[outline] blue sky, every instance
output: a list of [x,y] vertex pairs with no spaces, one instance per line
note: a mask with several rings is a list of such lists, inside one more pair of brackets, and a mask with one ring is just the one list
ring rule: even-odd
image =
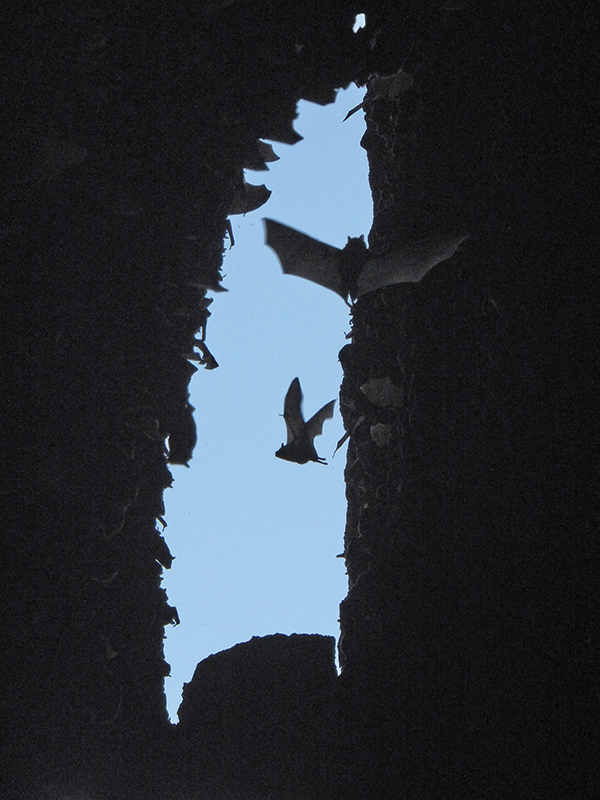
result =
[[183,683],[189,681],[199,660],[251,638],[275,633],[316,633],[339,636],[338,607],[347,590],[344,560],[335,556],[342,552],[346,510],[344,481],[345,446],[331,459],[336,443],[344,433],[337,401],[333,420],[327,420],[315,448],[329,463],[299,465],[277,459],[273,454],[286,439],[282,415],[284,396],[293,377],[299,377],[303,390],[305,419],[338,395],[342,372],[337,353],[347,342],[349,311],[339,295],[294,276],[284,276],[274,253],[264,243],[263,216],[270,217],[341,248],[350,236],[367,235],[373,219],[366,154],[359,144],[365,128],[361,111],[342,124],[346,112],[363,100],[364,90],[353,86],[338,93],[337,103],[324,107],[301,101],[295,128],[305,139],[294,146],[272,143],[280,159],[266,172],[246,172],[249,183],[266,184],[273,194],[267,204],[246,216],[231,217],[236,245],[224,255],[223,284],[230,291],[215,295],[205,341],[221,366],[211,371],[202,369],[192,378],[191,391],[199,439],[189,468],[173,466],[174,486],[165,493],[167,527],[164,534],[175,560],[163,580],[171,604],[177,607],[182,624],[166,629],[165,655],[172,672],[165,682],[169,712],[175,722]]

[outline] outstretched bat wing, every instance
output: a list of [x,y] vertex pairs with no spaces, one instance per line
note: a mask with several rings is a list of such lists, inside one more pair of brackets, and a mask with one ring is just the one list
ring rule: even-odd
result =
[[315,437],[322,434],[323,425],[326,419],[330,419],[333,418],[335,400],[328,403],[319,410],[306,424],[306,431],[308,439],[312,444]]
[[457,236],[435,236],[414,242],[408,243],[382,256],[368,256],[365,266],[358,277],[356,297],[390,285],[407,282],[419,282],[437,264],[452,257],[461,243],[468,238],[468,234]]
[[345,300],[348,293],[343,285],[343,279],[341,270],[340,249],[317,240],[292,228],[265,217],[266,239],[266,244],[273,249],[279,260],[284,273],[298,276],[318,284],[337,293]]
[[299,379],[295,378],[292,382],[285,397],[284,404],[284,420],[286,424],[287,434],[287,446],[307,435],[307,427],[302,415],[301,406],[303,396],[300,385]]

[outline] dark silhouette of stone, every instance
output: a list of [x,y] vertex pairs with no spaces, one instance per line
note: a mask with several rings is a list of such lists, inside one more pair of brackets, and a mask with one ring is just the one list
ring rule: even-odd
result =
[[332,760],[334,695],[337,679],[334,657],[335,640],[331,637],[305,634],[259,636],[199,662],[190,684],[184,685],[183,700],[179,709],[178,737],[186,761],[180,767],[188,784],[211,790],[230,790],[234,796],[305,798],[320,798],[327,795]]

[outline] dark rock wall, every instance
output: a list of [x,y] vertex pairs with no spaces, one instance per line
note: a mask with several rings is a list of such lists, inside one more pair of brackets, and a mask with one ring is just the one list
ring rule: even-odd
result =
[[168,672],[162,646],[164,625],[178,620],[160,585],[160,573],[172,560],[161,534],[162,492],[172,482],[167,463],[188,463],[197,437],[187,388],[194,361],[215,367],[205,341],[195,354],[195,333],[204,330],[208,315],[206,289],[219,290],[225,222],[234,197],[244,194],[242,166],[254,157],[259,135],[293,143],[296,101],[303,96],[325,103],[360,70],[352,3],[100,3],[18,4],[4,19],[2,190],[0,229],[3,346],[2,365],[4,576],[4,658],[7,674],[0,707],[4,730],[0,782],[8,796],[25,797],[62,790],[132,797],[153,792],[168,731],[162,680]]
[[[432,19],[413,43],[403,68],[414,74],[414,86],[394,101],[376,100],[367,110],[368,130],[364,140],[370,159],[375,218],[369,244],[382,250],[394,242],[441,232],[471,233],[454,260],[435,268],[420,285],[395,287],[360,299],[353,311],[353,343],[340,353],[345,373],[340,402],[348,430],[354,430],[348,454],[346,553],[351,590],[341,609],[348,765],[343,797],[594,797],[598,791],[598,602],[597,413],[596,231],[591,222],[597,199],[598,147],[589,135],[593,128],[589,61],[597,19],[552,4],[534,9],[448,4],[443,19]],[[369,401],[360,387],[387,376],[397,389],[398,404],[388,408]],[[389,443],[378,441],[376,425],[389,427]]]
[[178,744],[173,763],[176,783],[201,787],[207,794],[230,790],[240,797],[293,798],[324,797],[332,790],[330,785],[334,740],[334,704],[337,676],[334,659],[335,639],[323,635],[277,635],[259,637],[207,658],[199,664],[190,683],[185,684],[176,735]]

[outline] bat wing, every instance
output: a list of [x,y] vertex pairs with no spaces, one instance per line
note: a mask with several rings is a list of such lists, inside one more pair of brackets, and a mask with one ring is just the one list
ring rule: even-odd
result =
[[307,427],[302,415],[301,409],[301,405],[303,397],[300,385],[299,379],[295,378],[292,382],[285,397],[284,404],[284,419],[286,424],[287,434],[287,445],[293,444],[296,440],[307,437]]
[[341,250],[333,246],[323,243],[292,228],[265,217],[266,239],[266,244],[273,249],[279,260],[284,273],[298,276],[318,284],[337,293],[345,300],[347,295],[343,285],[340,256]]
[[437,264],[452,257],[461,243],[468,238],[468,234],[457,236],[436,236],[406,244],[382,256],[369,256],[364,268],[358,278],[356,296],[358,297],[386,286],[405,282],[414,283],[419,282]]
[[323,425],[326,419],[332,419],[334,411],[335,399],[321,408],[306,424],[306,430],[309,441],[312,443],[315,437],[322,434]]
[[264,184],[260,186],[248,183],[242,175],[242,183],[234,194],[228,211],[228,215],[246,214],[257,209],[267,202],[272,193]]

